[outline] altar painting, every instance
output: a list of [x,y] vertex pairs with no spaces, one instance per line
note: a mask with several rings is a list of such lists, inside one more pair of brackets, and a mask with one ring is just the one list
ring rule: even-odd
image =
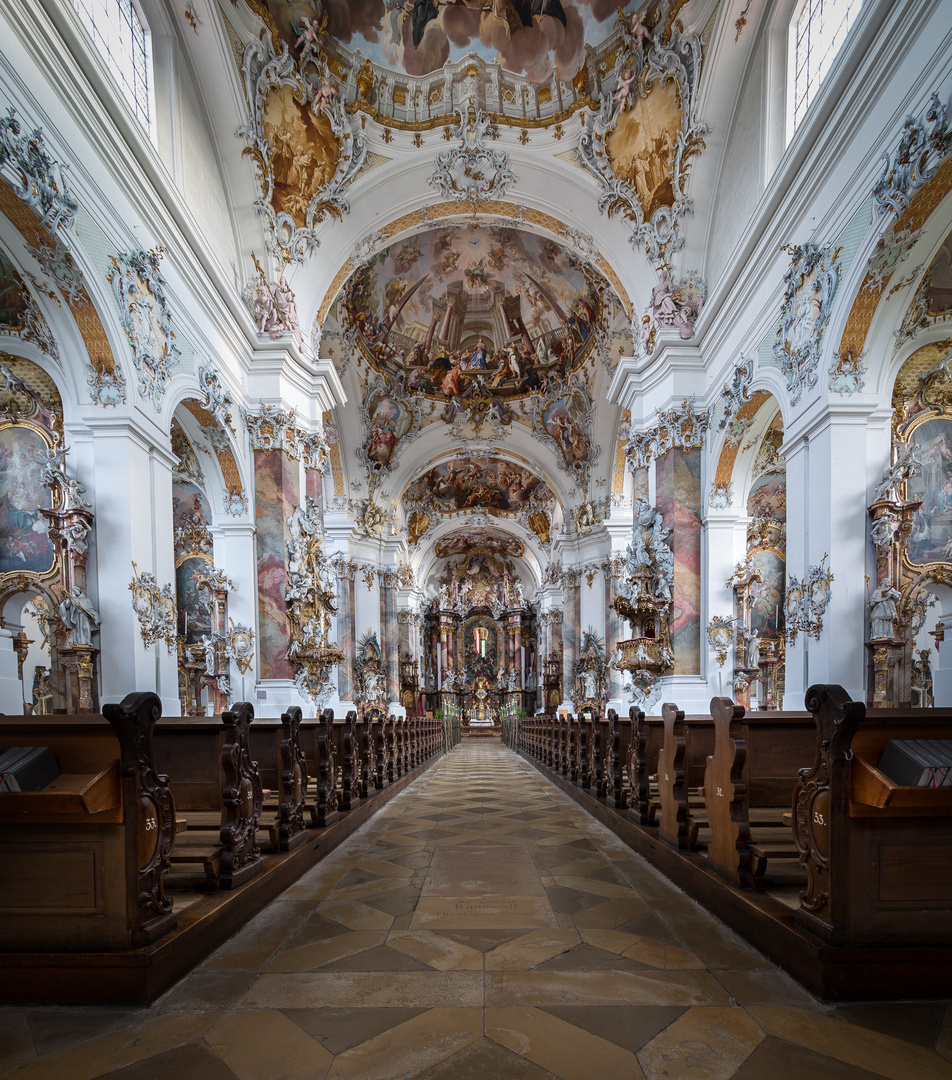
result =
[[913,516],[912,527],[906,547],[906,557],[913,566],[952,560],[952,420],[941,417],[921,422],[909,433],[909,444],[916,448],[916,456],[920,463],[915,476],[911,476],[907,483],[906,497],[910,500],[921,500],[922,505]]
[[192,555],[179,560],[176,566],[176,599],[179,621],[178,632],[185,637],[187,645],[201,642],[203,636],[212,634],[213,611],[210,593],[197,587],[212,566],[207,556]]
[[200,488],[192,484],[187,483],[173,484],[173,529],[179,529],[187,526],[202,527],[208,527],[211,519],[211,510],[207,498]]
[[755,518],[765,518],[782,525],[786,520],[786,473],[770,473],[757,479],[752,486],[747,503],[747,514]]
[[749,565],[760,572],[763,582],[753,582],[750,588],[751,606],[751,629],[757,631],[762,639],[781,637],[784,633],[785,559],[782,553],[772,548],[761,548],[750,553],[748,559]]
[[491,685],[495,684],[499,666],[498,647],[498,628],[493,620],[483,617],[476,617],[465,624],[463,637],[464,663],[467,684],[471,685],[479,677],[487,679]]
[[0,428],[0,573],[21,572],[47,573],[53,569],[55,553],[48,534],[48,522],[40,512],[40,506],[51,507],[51,492],[43,484],[41,478],[43,467],[40,462],[49,446],[38,432],[23,423]]

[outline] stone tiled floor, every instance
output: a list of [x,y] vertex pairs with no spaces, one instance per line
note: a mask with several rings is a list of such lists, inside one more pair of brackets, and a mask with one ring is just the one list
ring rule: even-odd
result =
[[952,1008],[943,1003],[823,1006],[656,873],[529,766],[497,744],[466,744],[441,761],[153,1007],[146,1010],[38,1007],[0,1010],[0,1075],[41,1080],[332,1080],[336,1078],[448,1080],[619,1080],[623,1078],[737,1080],[952,1079]]

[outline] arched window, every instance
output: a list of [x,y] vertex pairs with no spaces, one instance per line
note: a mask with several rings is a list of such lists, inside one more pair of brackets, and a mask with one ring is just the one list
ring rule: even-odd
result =
[[791,27],[792,106],[789,132],[791,136],[802,120],[842,45],[850,28],[861,10],[863,0],[803,0]]
[[75,8],[112,74],[140,122],[149,132],[151,121],[150,94],[150,74],[151,62],[149,34],[134,0],[73,0]]

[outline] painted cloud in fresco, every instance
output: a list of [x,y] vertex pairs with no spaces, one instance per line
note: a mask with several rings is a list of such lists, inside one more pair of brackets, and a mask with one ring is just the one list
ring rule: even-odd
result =
[[[331,35],[349,49],[357,49],[374,62],[411,75],[424,75],[473,52],[491,62],[498,60],[504,69],[526,75],[533,81],[542,82],[554,73],[563,80],[571,80],[584,63],[586,43],[597,46],[612,32],[618,4],[605,0],[376,0],[324,0]],[[297,30],[316,17],[321,0],[267,0],[268,11],[284,38],[294,48]]]

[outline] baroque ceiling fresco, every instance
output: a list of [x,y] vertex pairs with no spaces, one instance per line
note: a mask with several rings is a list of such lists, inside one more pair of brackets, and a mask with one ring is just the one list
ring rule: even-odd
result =
[[[311,326],[314,352],[334,362],[360,423],[333,417],[341,465],[335,481],[366,538],[382,536],[389,520],[406,529],[409,548],[421,554],[448,514],[468,528],[508,515],[521,539],[496,537],[486,550],[521,559],[526,541],[555,558],[551,545],[561,535],[585,536],[609,511],[621,414],[606,398],[619,357],[632,355],[647,327],[620,274],[631,276],[627,250],[616,268],[564,204],[557,219],[530,202],[547,202],[512,141],[527,146],[530,130],[542,129],[539,154],[590,195],[586,214],[622,221],[621,238],[649,256],[643,270],[660,278],[643,314],[650,327],[674,324],[687,339],[706,295],[698,275],[678,273],[674,260],[691,203],[685,191],[691,158],[702,150],[705,126],[695,115],[703,47],[698,34],[686,32],[679,17],[686,0],[657,0],[646,5],[599,0],[245,0],[262,31],[239,50],[249,120],[239,131],[259,185],[257,202],[277,295],[291,297],[286,271]],[[370,171],[379,188],[369,233],[366,208],[348,222],[361,178]],[[400,162],[434,169],[422,192],[401,182]],[[438,540],[445,555],[482,546],[461,534]],[[435,452],[434,437],[451,442],[455,459]],[[343,229],[356,240],[344,255],[337,237]],[[313,257],[328,242],[337,245],[330,261]],[[392,133],[416,147],[408,158]],[[563,515],[567,498],[585,512]]]
[[545,80],[554,72],[561,80],[571,80],[584,63],[586,43],[598,44],[610,34],[617,7],[611,0],[439,0],[332,0],[324,5],[308,0],[286,3],[281,0],[268,0],[267,10],[288,46],[295,44],[300,29],[326,9],[330,34],[336,42],[353,52],[358,51],[376,64],[412,75],[425,75],[471,53],[535,81]]
[[384,249],[361,267],[348,283],[343,299],[344,321],[373,367],[383,375],[405,380],[408,389],[445,402],[466,397],[472,386],[488,387],[494,396],[507,401],[546,388],[550,379],[567,377],[585,358],[593,342],[592,331],[602,315],[601,293],[608,285],[593,270],[553,241],[528,233],[494,226],[450,226],[418,234]]

